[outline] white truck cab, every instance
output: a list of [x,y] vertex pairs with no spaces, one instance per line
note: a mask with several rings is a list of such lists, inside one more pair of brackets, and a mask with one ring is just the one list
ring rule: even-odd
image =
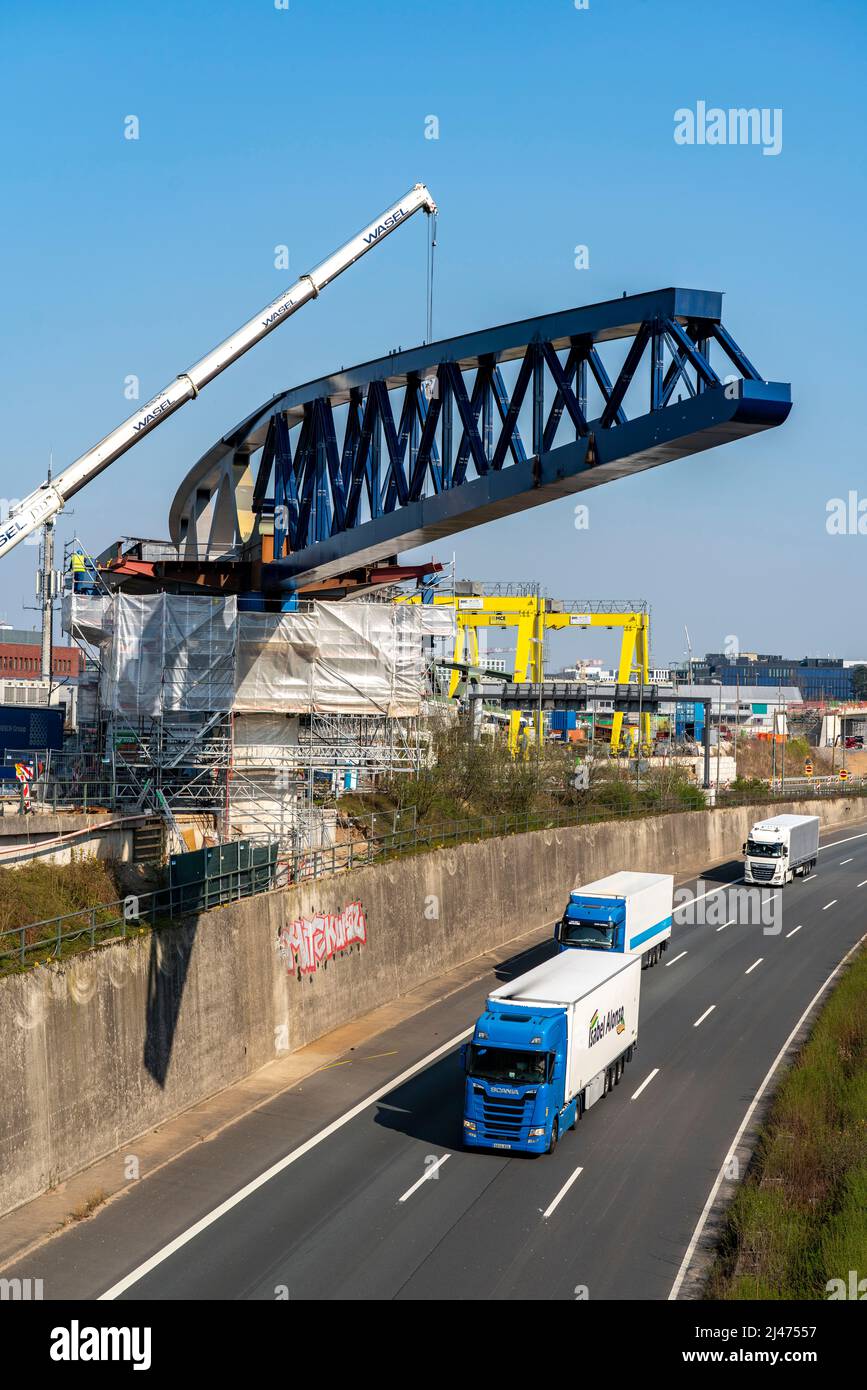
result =
[[754,824],[743,848],[745,862],[744,879],[746,883],[766,885],[783,885],[791,881],[796,875],[807,876],[817,863],[819,835],[819,818],[814,816],[781,815]]

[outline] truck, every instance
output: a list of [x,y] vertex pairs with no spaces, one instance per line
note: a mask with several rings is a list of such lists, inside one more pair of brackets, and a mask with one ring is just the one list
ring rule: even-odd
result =
[[744,861],[744,881],[749,884],[780,885],[788,883],[797,875],[806,876],[816,867],[819,844],[819,817],[786,814],[770,818],[754,824],[743,847]]
[[637,1045],[641,964],[639,956],[574,950],[559,954],[491,993],[474,1028],[472,1041],[461,1048],[465,1076],[463,1136],[466,1147],[540,1154],[553,1152],[561,1135],[574,1126],[584,1112],[617,1085]]
[[668,948],[672,927],[674,876],[667,874],[619,871],[573,890],[561,919],[555,924],[554,937],[559,952],[577,949],[641,955],[643,968],[654,965]]

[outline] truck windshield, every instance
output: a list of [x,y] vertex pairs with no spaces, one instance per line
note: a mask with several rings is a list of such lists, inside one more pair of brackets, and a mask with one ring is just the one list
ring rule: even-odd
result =
[[543,1083],[548,1079],[553,1058],[552,1054],[530,1052],[497,1047],[472,1045],[469,1050],[468,1074],[474,1077],[489,1081],[518,1084],[530,1082]]
[[560,937],[561,944],[608,950],[614,947],[615,929],[612,925],[574,919],[565,919],[561,922]]
[[782,843],[770,844],[763,844],[750,839],[747,843],[747,855],[753,857],[781,857],[784,852],[784,846]]

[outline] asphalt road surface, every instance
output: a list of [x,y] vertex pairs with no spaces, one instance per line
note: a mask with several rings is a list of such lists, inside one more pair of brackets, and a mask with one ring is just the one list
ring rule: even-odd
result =
[[[740,864],[725,865],[699,888],[711,894],[695,905],[713,920],[691,925],[678,912],[668,954],[642,977],[639,1047],[618,1088],[590,1109],[551,1157],[463,1151],[461,1144],[462,1075],[457,1054],[493,982],[490,974],[397,1026],[134,1186],[127,1194],[5,1271],[6,1276],[43,1278],[45,1297],[159,1299],[573,1299],[585,1287],[590,1298],[666,1300],[715,1179],[762,1080],[802,1014],[841,958],[867,930],[867,832],[855,827],[825,836],[816,874],[777,891],[771,932],[747,922],[726,885],[740,878]],[[529,969],[551,951],[546,945],[502,964],[499,980]]]

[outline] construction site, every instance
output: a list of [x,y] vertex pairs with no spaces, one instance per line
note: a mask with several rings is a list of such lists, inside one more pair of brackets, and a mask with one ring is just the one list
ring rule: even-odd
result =
[[[846,1313],[819,1304],[867,1299],[867,936],[867,634],[859,621],[867,511],[858,465],[859,285],[865,275],[856,208],[867,16],[858,6],[732,5],[724,23],[693,5],[502,0],[496,6],[318,3],[30,6],[4,6],[4,371],[0,573],[0,1306],[13,1301],[33,1365],[104,1362],[122,1371],[285,1374],[286,1344],[274,1336],[301,1302],[568,1305],[601,1359],[625,1314],[639,1333],[619,1364],[751,1363],[844,1363]],[[232,1335],[195,1326],[198,1308],[232,1303]]]
[[[14,734],[5,734],[6,791],[14,801],[26,780],[27,811],[100,810],[158,817],[164,852],[241,839],[273,843],[295,874],[308,854],[354,836],[338,809],[348,795],[363,827],[363,797],[420,773],[437,759],[437,733],[455,726],[469,740],[503,742],[514,759],[531,759],[553,740],[577,749],[572,786],[587,790],[592,769],[679,756],[698,787],[711,791],[709,740],[676,714],[681,693],[668,677],[652,680],[650,616],[646,600],[546,596],[533,583],[484,585],[461,579],[435,549],[458,532],[783,423],[791,406],[789,387],[763,378],[722,322],[720,294],[668,288],[434,341],[287,390],[258,407],[192,464],[169,505],[166,539],[73,537],[55,558],[53,527],[69,500],[349,267],[422,210],[429,224],[428,301],[432,306],[437,207],[427,188],[420,184],[77,460],[22,502],[0,536],[0,556],[36,530],[42,533],[38,589],[43,614],[41,703],[56,705],[64,694],[66,733],[50,747],[14,746]],[[546,644],[551,634],[596,629],[617,633],[620,653],[611,683],[546,678]],[[82,653],[79,674],[51,685],[56,601],[65,638]],[[429,562],[403,565],[400,552],[430,547]]]

